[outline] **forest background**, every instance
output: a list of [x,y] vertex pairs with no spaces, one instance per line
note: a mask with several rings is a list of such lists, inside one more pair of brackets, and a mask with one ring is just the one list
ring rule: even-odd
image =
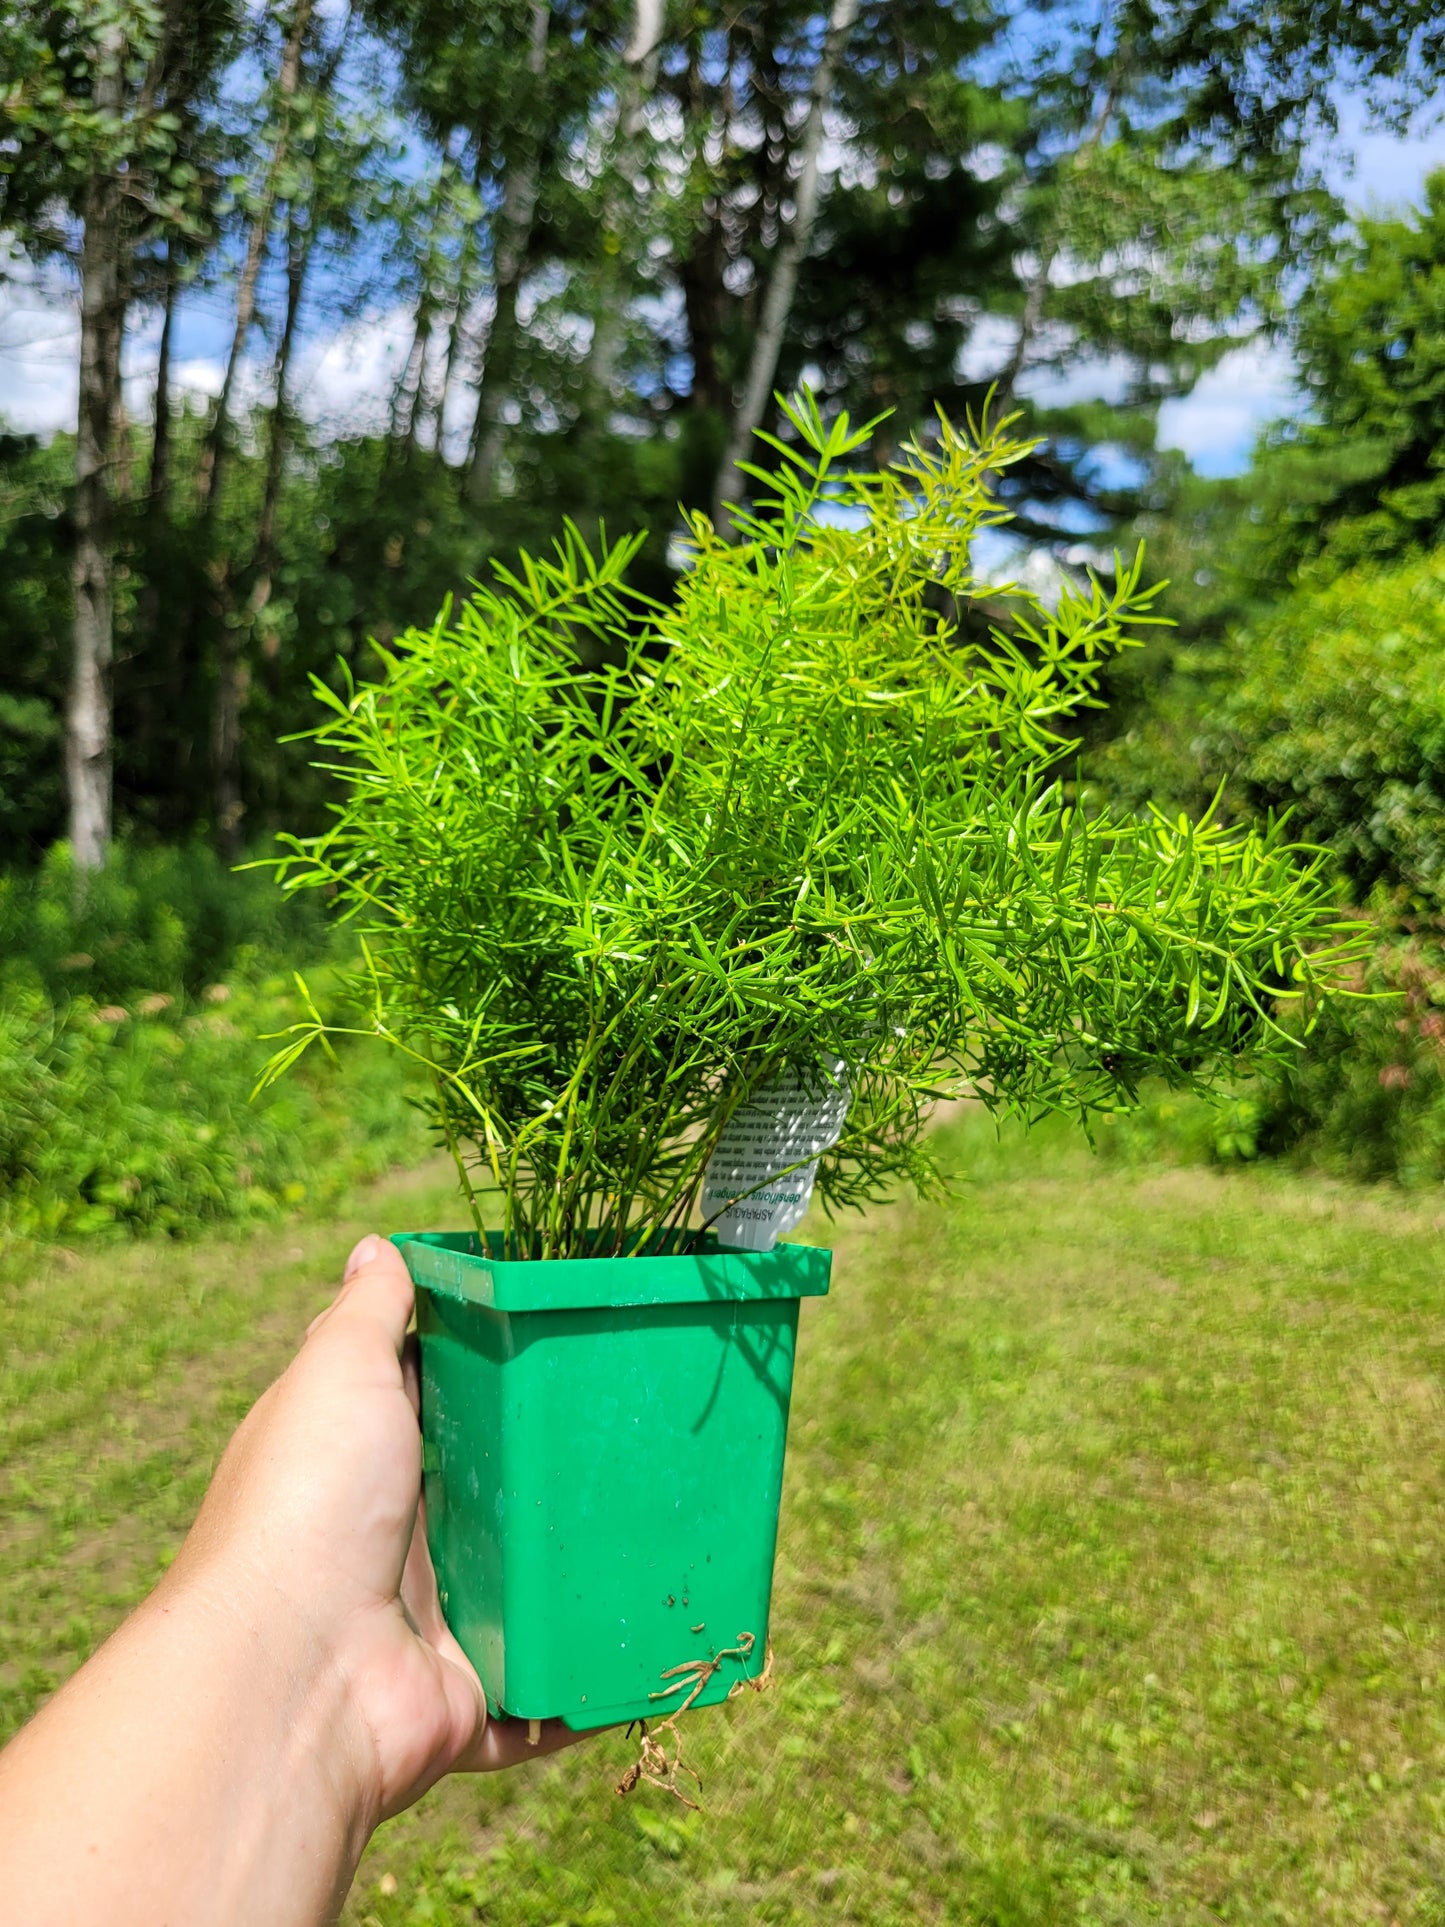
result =
[[[802,383],[876,427],[875,461],[944,411],[1019,410],[1039,447],[1002,485],[1014,521],[979,565],[1053,593],[1066,571],[1110,571],[1143,538],[1176,629],[1113,673],[1108,708],[1078,718],[1091,794],[1198,813],[1222,783],[1234,816],[1293,808],[1298,831],[1335,851],[1340,892],[1378,931],[1368,986],[1390,993],[1322,1026],[1290,1076],[1206,1111],[1160,1097],[1103,1136],[1224,1160],[1290,1153],[1359,1175],[1422,1183],[1445,1175],[1445,174],[1428,180],[1419,205],[1352,215],[1341,197],[1341,121],[1388,131],[1431,124],[1445,53],[1434,6],[1150,0],[1010,6],[1003,0],[844,0],[817,6],[458,1],[10,0],[0,10],[0,225],[5,313],[79,314],[79,405],[73,431],[0,435],[0,1208],[9,1229],[46,1238],[282,1213],[420,1147],[390,1067],[367,1057],[346,1101],[327,1068],[251,1106],[257,1032],[287,1021],[292,965],[339,963],[345,943],[235,862],[323,819],[326,786],[291,735],[314,720],[310,679],[373,673],[374,650],[561,525],[648,532],[637,579],[663,597],[686,565],[677,505],[726,512],[753,429],[780,427],[772,396]],[[1168,445],[1168,412],[1245,353],[1289,356],[1304,403],[1265,428],[1243,475],[1213,480]],[[319,407],[323,369],[379,331],[396,351],[358,374],[370,412]]]

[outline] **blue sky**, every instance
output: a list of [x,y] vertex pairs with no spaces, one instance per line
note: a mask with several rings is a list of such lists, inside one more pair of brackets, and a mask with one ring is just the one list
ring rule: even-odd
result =
[[[69,289],[0,277],[0,422],[41,435],[74,425],[78,333]],[[1224,475],[1242,471],[1261,425],[1299,405],[1288,354],[1279,348],[1249,343],[1225,357],[1187,397],[1164,406],[1159,433],[1163,444],[1182,449],[1203,474]],[[410,338],[410,320],[401,308],[373,305],[359,315],[310,328],[302,370],[304,410],[318,423],[379,425]],[[1356,107],[1345,102],[1340,138],[1327,169],[1332,185],[1356,208],[1375,208],[1417,201],[1426,173],[1445,162],[1445,125],[1423,125],[1404,137],[1369,131]],[[224,287],[193,297],[176,346],[179,383],[199,396],[216,393],[231,323],[229,290]],[[138,415],[147,412],[154,362],[155,330],[138,330],[128,347],[129,404]],[[1068,381],[1071,393],[1083,392],[1090,378],[1082,372]]]
[[[1228,356],[1183,400],[1166,405],[1161,413],[1160,438],[1163,444],[1182,448],[1200,472],[1214,477],[1239,473],[1247,466],[1250,450],[1261,426],[1298,406],[1290,359],[1283,349],[1250,345]],[[1325,167],[1330,183],[1354,209],[1369,210],[1419,201],[1426,174],[1445,163],[1445,125],[1425,125],[1403,137],[1368,130],[1358,109],[1347,102],[1341,115],[1341,136],[1333,163]]]

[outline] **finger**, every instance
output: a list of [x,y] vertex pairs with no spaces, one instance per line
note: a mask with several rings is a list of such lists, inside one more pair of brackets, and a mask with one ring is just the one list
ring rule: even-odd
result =
[[458,1760],[452,1770],[460,1772],[486,1772],[497,1771],[558,1752],[590,1736],[584,1732],[574,1732],[558,1719],[540,1721],[536,1741],[531,1740],[532,1723],[521,1719],[503,1718],[488,1720],[472,1745]]
[[362,1240],[349,1257],[343,1285],[332,1305],[315,1324],[317,1335],[347,1325],[380,1325],[399,1359],[414,1307],[414,1289],[403,1258],[389,1242],[373,1235]]
[[[353,1248],[346,1261],[343,1271],[342,1291],[361,1266],[375,1257],[378,1251],[387,1242],[374,1234],[366,1234]],[[342,1296],[340,1290],[336,1296],[314,1316],[305,1329],[303,1340],[308,1339],[324,1325]]]
[[478,1723],[473,1737],[454,1763],[450,1771],[493,1771],[563,1749],[585,1735],[572,1733],[559,1719],[541,1722],[535,1743],[531,1738],[531,1722],[489,1718],[478,1674],[445,1622],[427,1542],[424,1501],[420,1507],[400,1587],[401,1601],[414,1632],[432,1647],[446,1667],[461,1675],[475,1697]]
[[388,1241],[373,1233],[369,1233],[357,1242],[348,1256],[343,1271],[343,1286],[348,1283],[358,1271],[375,1260],[384,1249],[395,1249],[388,1246]]

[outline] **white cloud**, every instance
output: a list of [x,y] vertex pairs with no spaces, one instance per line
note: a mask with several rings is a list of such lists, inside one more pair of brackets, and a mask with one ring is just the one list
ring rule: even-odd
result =
[[11,431],[47,436],[75,426],[78,397],[79,317],[59,275],[33,267],[14,251],[0,245],[0,421]]
[[1064,407],[1084,401],[1101,400],[1117,404],[1123,400],[1128,391],[1132,370],[1130,360],[1122,356],[1092,356],[1074,363],[1066,369],[1036,368],[1025,372],[1018,384],[1018,393],[1047,407]]
[[[75,431],[78,405],[79,317],[76,296],[59,275],[38,274],[21,261],[5,263],[5,278],[0,281],[0,421],[8,430],[46,438]],[[152,414],[161,322],[157,313],[140,316],[128,331],[123,349],[122,367],[124,404],[132,419],[145,422]],[[197,358],[172,364],[173,395],[213,398],[220,390],[224,366],[215,358]]]
[[[1127,389],[1131,367],[1123,356],[1094,356],[1073,364],[1063,373],[1048,365],[1027,366],[1016,385],[1018,394],[1052,408],[1090,399],[1120,400]],[[1014,318],[986,312],[977,319],[955,365],[960,380],[985,382],[1000,377],[1010,361],[1017,339],[1019,322]],[[1034,344],[1034,353],[1045,357],[1066,354],[1070,338],[1061,327],[1040,328]]]
[[1017,336],[1018,323],[1011,318],[984,312],[976,321],[957,359],[956,371],[960,379],[968,381],[986,381],[999,374],[1007,364]]
[[1188,396],[1164,403],[1159,416],[1159,446],[1181,449],[1201,474],[1219,476],[1241,473],[1247,465],[1256,436],[1267,421],[1295,412],[1300,404],[1292,360],[1284,348],[1256,342],[1228,352],[1197,384]]
[[[173,391],[213,399],[219,396],[224,382],[224,364],[216,358],[198,357],[173,364],[170,378]],[[155,365],[152,359],[148,370],[151,380],[151,398],[153,406]]]
[[[0,239],[0,425],[45,437],[75,428],[77,396],[78,323],[73,283],[64,269],[31,267]],[[412,316],[400,306],[313,334],[298,355],[294,378],[301,412],[322,434],[382,430],[411,345]],[[1160,414],[1160,445],[1182,449],[1205,474],[1222,475],[1242,470],[1261,425],[1300,406],[1287,353],[1254,344],[1233,351],[1183,399],[1166,403]],[[1445,125],[1421,125],[1405,139],[1368,131],[1356,103],[1342,100],[1342,138],[1328,159],[1330,176],[1353,204],[1418,201],[1425,172],[1445,162]],[[1101,361],[1058,375],[1036,368],[1020,384],[1022,391],[1049,405],[1116,393],[1123,379],[1123,366]],[[143,316],[126,339],[125,402],[134,419],[146,419],[152,406],[160,318]],[[1014,343],[1017,321],[983,314],[960,357],[959,374],[969,380],[987,380],[1006,367]],[[223,363],[211,354],[188,356],[172,369],[176,392],[207,399],[219,393]],[[450,396],[445,425],[446,447],[456,454],[465,444],[474,403],[464,381],[457,381]],[[269,363],[249,357],[240,373],[236,400],[241,411],[269,400]],[[678,133],[669,114],[655,101],[648,112],[653,139]],[[1353,148],[1357,165],[1349,172],[1344,157]],[[441,371],[434,362],[430,371],[433,389]],[[474,327],[486,318],[481,311],[468,319]],[[675,290],[662,299],[676,307]]]
[[413,320],[406,308],[399,306],[384,313],[347,322],[327,339],[313,339],[300,351],[293,375],[293,394],[300,414],[323,431],[380,433],[388,423],[392,393],[405,368],[413,337]]
[[[46,436],[75,429],[77,398],[78,323],[73,297],[32,277],[0,281],[0,419],[10,430]],[[407,308],[401,307],[355,320],[303,345],[293,371],[294,392],[300,412],[321,434],[384,431],[393,394],[411,347],[413,320]],[[1242,470],[1261,425],[1299,405],[1286,352],[1251,344],[1230,352],[1185,398],[1164,404],[1160,414],[1160,445],[1182,449],[1202,472],[1218,476]],[[1117,391],[1124,370],[1102,361],[1074,369],[1062,377],[1037,369],[1020,387],[1038,400],[1053,405]],[[134,420],[148,419],[152,407],[160,320],[149,316],[126,338],[125,403]],[[984,315],[974,329],[959,365],[965,378],[988,379],[1006,364],[1017,324],[1003,317]],[[173,364],[173,393],[210,400],[220,392],[224,363],[216,356],[195,356]],[[248,356],[237,379],[236,406],[239,415],[270,402],[270,362]],[[459,382],[449,397],[444,436],[449,452],[459,457],[470,427],[473,397]],[[429,381],[435,391],[444,342],[433,342]]]
[[[60,284],[42,282],[32,273],[8,274],[0,283],[0,422],[11,430],[45,437],[75,430],[78,396],[79,325],[75,297]],[[410,350],[412,321],[405,309],[350,322],[303,345],[294,367],[293,382],[300,413],[324,432],[379,430],[386,424],[393,390]],[[160,329],[159,315],[143,315],[126,335],[123,366],[126,408],[134,420],[149,420],[153,407]],[[224,360],[216,355],[196,355],[172,363],[172,397],[216,398],[224,380]],[[237,375],[234,403],[238,416],[270,402],[270,357],[246,356]]]
[[1424,178],[1432,170],[1445,165],[1445,125],[1439,100],[1419,116],[1404,138],[1382,130],[1370,130],[1360,102],[1349,97],[1340,103],[1341,137],[1322,158],[1327,179],[1353,209],[1372,209],[1422,203]]

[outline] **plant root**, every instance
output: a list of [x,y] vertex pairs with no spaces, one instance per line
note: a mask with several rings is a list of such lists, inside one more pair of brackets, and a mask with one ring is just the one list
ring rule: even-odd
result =
[[[679,1773],[690,1777],[699,1795],[702,1789],[701,1775],[682,1758],[682,1739],[672,1718],[659,1721],[654,1731],[649,1732],[646,1719],[633,1722],[640,1729],[640,1751],[638,1759],[627,1768],[616,1787],[618,1796],[626,1796],[641,1782],[645,1781],[673,1795],[683,1806],[693,1811],[701,1811],[701,1801],[691,1798],[678,1783]],[[663,1732],[672,1735],[672,1753],[657,1736]]]
[[[701,1776],[682,1756],[682,1739],[675,1718],[689,1709],[725,1662],[733,1659],[744,1665],[756,1646],[756,1636],[750,1632],[739,1633],[735,1644],[708,1658],[689,1661],[664,1671],[661,1677],[674,1683],[649,1696],[653,1700],[668,1700],[681,1693],[686,1695],[670,1716],[659,1720],[651,1732],[646,1718],[633,1722],[626,1731],[630,1738],[634,1725],[640,1732],[640,1757],[628,1767],[616,1787],[617,1794],[624,1797],[643,1781],[673,1795],[689,1810],[701,1811],[700,1801],[691,1798],[678,1783],[679,1774],[687,1775],[700,1795],[702,1788]],[[766,1691],[773,1682],[774,1649],[769,1643],[764,1667],[756,1677],[743,1677],[734,1682],[727,1696],[729,1701],[746,1691]],[[658,1736],[665,1733],[672,1736],[671,1752]]]
[[[675,1710],[679,1714],[689,1710],[711,1679],[727,1660],[734,1659],[744,1665],[755,1648],[756,1640],[754,1633],[744,1631],[738,1635],[735,1646],[722,1649],[710,1658],[689,1661],[664,1671],[660,1676],[675,1683],[648,1696],[653,1701],[669,1699],[685,1691],[686,1696]],[[736,1686],[753,1683],[741,1679]]]
[[735,1681],[728,1693],[728,1701],[734,1699],[746,1692],[764,1692],[770,1689],[774,1682],[774,1649],[769,1641],[763,1670],[754,1677],[744,1676]]

